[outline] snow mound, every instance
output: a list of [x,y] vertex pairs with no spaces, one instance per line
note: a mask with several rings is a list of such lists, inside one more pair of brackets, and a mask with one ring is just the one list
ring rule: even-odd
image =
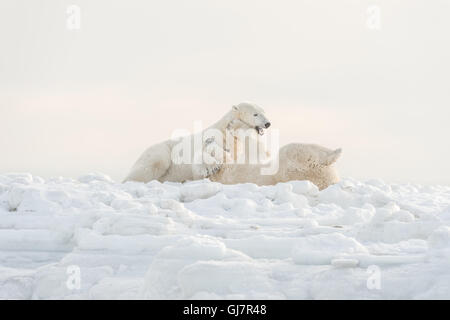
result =
[[272,186],[259,186],[252,184],[224,185],[206,180],[183,183],[137,182],[118,183],[101,173],[88,174],[76,180],[59,177],[46,180],[30,174],[13,173],[0,175],[0,299],[322,299],[450,299],[450,187],[391,184],[378,180],[361,181],[346,179],[322,191],[308,181],[293,181]]

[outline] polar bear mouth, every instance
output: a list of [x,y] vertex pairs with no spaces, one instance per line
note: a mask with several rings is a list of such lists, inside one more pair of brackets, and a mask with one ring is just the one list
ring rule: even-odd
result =
[[258,126],[256,126],[255,129],[259,135],[263,135],[264,133],[264,129]]

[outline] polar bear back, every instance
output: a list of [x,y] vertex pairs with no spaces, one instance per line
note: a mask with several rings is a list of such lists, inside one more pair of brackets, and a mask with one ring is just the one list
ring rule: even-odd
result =
[[265,166],[260,164],[226,164],[217,174],[210,176],[210,180],[226,184],[245,183],[254,183],[258,185],[272,185],[281,182],[286,182],[294,180],[308,180],[315,184],[319,189],[323,189],[339,181],[337,171],[333,164],[339,157],[341,153],[341,149],[333,150],[318,145],[310,144],[305,144],[294,143],[283,146],[279,151],[279,167],[277,172],[272,175],[265,175],[261,174],[261,169]]

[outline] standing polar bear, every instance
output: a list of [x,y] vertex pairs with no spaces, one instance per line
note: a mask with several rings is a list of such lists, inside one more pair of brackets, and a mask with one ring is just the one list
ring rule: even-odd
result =
[[208,176],[209,180],[226,184],[247,183],[254,183],[258,185],[273,185],[280,182],[285,182],[293,180],[308,180],[315,184],[320,190],[324,189],[330,185],[339,182],[339,177],[333,164],[335,163],[342,153],[341,149],[332,150],[315,144],[309,144],[291,143],[280,148],[278,155],[278,170],[272,174],[262,174],[261,170],[265,166],[262,164],[225,164],[216,172]]
[[[244,102],[237,105],[233,106],[231,110],[217,122],[200,133],[180,138],[174,140],[170,139],[150,147],[143,153],[133,166],[124,182],[129,181],[149,182],[151,180],[179,182],[205,178],[215,173],[221,168],[229,150],[226,146],[229,146],[229,142],[225,141],[227,136],[237,130],[255,130],[259,135],[263,135],[265,130],[271,125],[266,117],[263,109],[255,104],[247,102]],[[200,149],[195,147],[195,139],[201,139]],[[188,146],[179,153],[180,146]],[[238,143],[235,136],[232,143]],[[222,138],[222,142],[217,140]],[[212,132],[213,136],[208,135]]]

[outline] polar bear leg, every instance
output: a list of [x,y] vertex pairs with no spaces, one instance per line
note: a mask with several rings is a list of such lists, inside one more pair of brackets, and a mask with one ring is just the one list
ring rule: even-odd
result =
[[207,139],[204,143],[203,148],[194,154],[194,162],[192,165],[192,171],[194,180],[207,178],[216,173],[222,168],[224,161],[224,155],[227,160],[230,157],[226,154],[229,153],[216,143],[213,138],[211,139]]
[[146,151],[136,163],[131,170],[125,181],[129,181],[148,182],[152,180],[156,180],[160,178],[167,172],[170,167],[171,163],[171,155],[170,148],[163,144],[159,144],[151,147],[148,149]]

